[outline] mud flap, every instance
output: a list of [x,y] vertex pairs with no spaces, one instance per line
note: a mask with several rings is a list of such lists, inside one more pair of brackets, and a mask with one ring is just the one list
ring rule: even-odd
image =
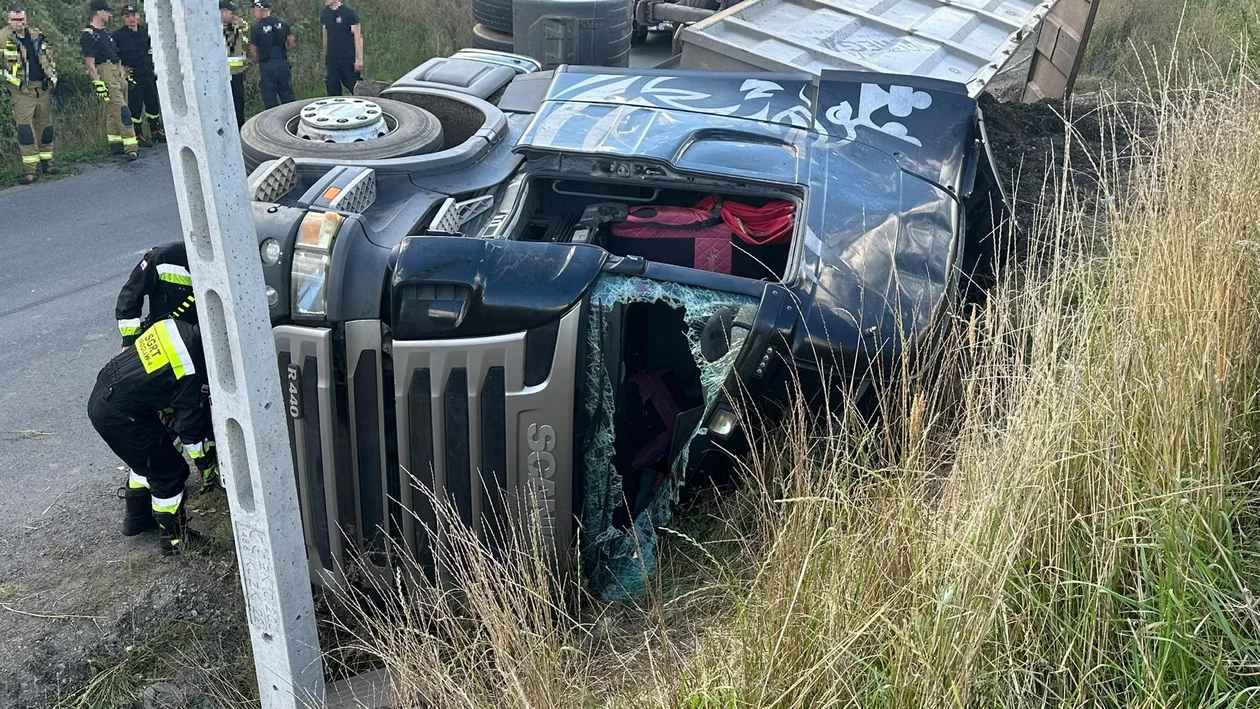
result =
[[589,426],[583,454],[584,532],[582,551],[589,583],[605,600],[622,599],[642,595],[648,579],[657,571],[656,528],[669,523],[689,460],[691,445],[682,445],[664,480],[627,530],[613,524],[613,514],[626,501],[622,475],[613,465],[616,434],[614,424],[615,395],[607,363],[621,354],[607,347],[610,320],[618,306],[634,303],[663,303],[683,311],[691,353],[699,369],[704,399],[702,416],[684,418],[690,430],[675,430],[675,438],[694,439],[714,408],[736,360],[746,333],[739,329],[733,334],[729,353],[712,363],[701,355],[701,333],[706,322],[721,307],[731,308],[740,320],[752,321],[759,303],[752,297],[678,284],[610,274],[601,276],[590,292],[587,328],[587,358],[584,377],[585,413]]

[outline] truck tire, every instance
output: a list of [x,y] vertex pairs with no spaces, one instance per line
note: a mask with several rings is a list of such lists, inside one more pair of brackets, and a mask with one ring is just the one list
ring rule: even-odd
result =
[[374,140],[354,143],[322,143],[305,140],[292,134],[288,125],[298,116],[305,105],[321,99],[316,98],[291,102],[262,112],[247,120],[240,132],[241,141],[247,169],[252,170],[262,162],[280,157],[340,159],[348,161],[385,159],[430,153],[442,147],[444,138],[442,124],[433,114],[419,107],[393,100],[378,98],[374,99],[388,116],[392,116],[396,123],[393,132]]
[[472,10],[475,21],[491,29],[504,33],[511,34],[513,30],[513,15],[512,0],[473,0]]
[[514,41],[512,35],[479,24],[473,27],[474,43],[475,48],[497,51],[514,52]]

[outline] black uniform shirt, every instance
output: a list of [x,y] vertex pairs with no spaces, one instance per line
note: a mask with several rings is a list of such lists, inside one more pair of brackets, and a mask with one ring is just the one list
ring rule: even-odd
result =
[[140,25],[134,30],[124,26],[114,32],[113,39],[122,64],[130,69],[135,77],[147,78],[153,75],[154,71],[153,59],[151,53],[151,40],[146,26]]
[[258,22],[252,29],[250,41],[257,49],[259,62],[287,58],[287,41],[291,34],[291,27],[281,19],[276,17],[266,17]]
[[81,47],[84,58],[93,58],[97,64],[108,63],[119,63],[119,57],[118,50],[111,35],[104,29],[99,29],[89,25],[81,34]]
[[356,12],[344,4],[337,11],[325,7],[321,15],[321,23],[327,31],[327,57],[331,59],[355,58],[355,51],[354,40],[351,27],[360,23]]
[[17,38],[23,45],[25,49],[25,54],[28,58],[27,75],[27,81],[31,83],[39,83],[45,81],[46,75],[36,50],[33,34],[28,30],[24,36],[17,36]]
[[[168,316],[191,323],[198,322],[192,287],[185,245],[182,241],[152,248],[132,271],[118,296],[116,310],[119,330],[124,345],[131,345],[143,329]],[[148,317],[143,317],[146,297],[148,301]]]

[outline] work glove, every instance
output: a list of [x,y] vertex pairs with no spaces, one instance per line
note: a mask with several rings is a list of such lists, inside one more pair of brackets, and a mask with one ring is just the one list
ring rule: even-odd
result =
[[96,80],[92,82],[96,93],[100,97],[103,102],[108,103],[110,102],[108,88],[103,80]]

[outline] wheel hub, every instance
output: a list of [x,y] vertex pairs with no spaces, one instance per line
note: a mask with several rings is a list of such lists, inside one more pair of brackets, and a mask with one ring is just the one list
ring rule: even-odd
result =
[[359,97],[333,97],[318,100],[304,106],[295,130],[297,137],[312,141],[338,143],[349,143],[366,141],[385,136],[390,132],[383,110],[377,103]]

